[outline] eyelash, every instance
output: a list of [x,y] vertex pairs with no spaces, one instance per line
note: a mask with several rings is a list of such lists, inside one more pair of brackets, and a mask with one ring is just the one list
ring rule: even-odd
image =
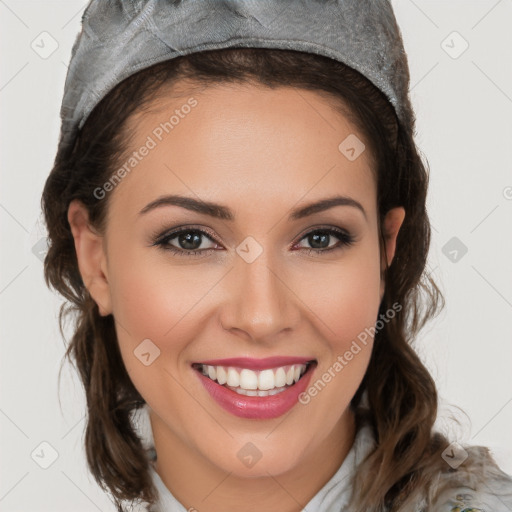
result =
[[[156,246],[165,251],[169,251],[174,254],[181,257],[203,257],[218,249],[198,249],[189,251],[169,245],[169,241],[175,238],[182,233],[198,233],[205,236],[213,242],[218,243],[210,233],[202,229],[191,226],[186,228],[181,228],[158,237],[153,241],[152,246]],[[312,230],[303,235],[299,242],[305,238],[312,234],[319,233],[333,235],[340,240],[340,243],[332,247],[325,249],[303,248],[310,255],[313,253],[320,255],[323,253],[328,253],[351,246],[355,242],[355,238],[351,234],[344,230],[337,228],[329,227],[324,228],[320,227]]]

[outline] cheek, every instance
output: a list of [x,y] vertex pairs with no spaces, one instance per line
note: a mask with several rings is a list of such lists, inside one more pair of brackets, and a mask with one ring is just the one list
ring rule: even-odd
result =
[[189,401],[189,397],[177,382],[182,380],[181,355],[199,328],[194,315],[194,306],[209,289],[209,279],[189,279],[195,273],[161,263],[162,259],[157,263],[152,260],[151,251],[127,250],[122,251],[120,246],[119,251],[113,250],[111,261],[116,263],[110,274],[113,311],[119,347],[126,371],[135,387],[148,402],[158,410],[165,410],[171,404],[176,412]]
[[380,302],[380,270],[377,245],[370,243],[366,243],[366,247],[360,246],[357,251],[347,252],[345,256],[338,261],[324,265],[317,265],[313,273],[303,273],[301,279],[297,281],[298,286],[295,290],[306,306],[303,311],[310,310],[312,318],[317,317],[315,324],[319,326],[325,338],[330,343],[332,348],[343,350],[344,346],[357,336],[368,327],[373,326],[377,318]]
[[134,340],[146,338],[161,339],[172,330],[177,323],[186,316],[196,302],[208,292],[209,274],[202,271],[199,266],[192,268],[175,264],[169,255],[169,264],[158,248],[132,248],[129,241],[112,242],[110,261],[114,262],[109,273],[109,277],[114,316],[119,323],[124,326]]
[[[156,354],[160,351],[154,368],[160,366],[164,352],[163,339],[171,337],[179,344],[180,337],[173,336],[173,332],[181,323],[191,306],[185,298],[195,286],[189,282],[185,282],[179,270],[152,261],[155,250],[133,248],[119,240],[111,243],[110,254],[109,282],[113,311],[120,348],[127,370],[131,374],[140,370],[140,361],[134,356],[143,342]],[[175,345],[173,350],[180,351],[179,345]]]
[[335,422],[348,405],[364,376],[370,359],[373,346],[373,335],[380,304],[380,271],[378,246],[374,243],[368,242],[334,264],[325,265],[304,281],[299,293],[307,305],[312,323],[323,342],[322,357],[314,379],[311,383],[302,403],[311,404],[328,424]]
[[313,432],[323,433],[332,429],[346,411],[366,372],[373,348],[373,328],[377,319],[380,301],[380,270],[377,257],[371,251],[367,254],[361,251],[353,258],[347,258],[343,264],[325,270],[325,275],[317,274],[309,282],[309,306],[315,313],[315,330],[322,333],[323,348],[319,364],[307,389],[298,399],[304,407],[305,421]]

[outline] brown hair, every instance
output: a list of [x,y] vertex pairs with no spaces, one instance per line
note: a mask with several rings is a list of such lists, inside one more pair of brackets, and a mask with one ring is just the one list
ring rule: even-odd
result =
[[[395,112],[385,96],[362,75],[341,63],[319,55],[285,50],[241,48],[201,52],[157,64],[126,79],[107,95],[91,113],[69,152],[58,152],[43,192],[42,205],[48,231],[49,249],[44,263],[46,283],[62,294],[70,303],[62,305],[59,318],[61,329],[65,316],[73,312],[76,324],[65,357],[75,362],[85,389],[88,413],[85,440],[88,466],[99,485],[113,496],[117,509],[123,511],[123,500],[141,500],[151,504],[156,498],[145,451],[130,421],[131,413],[145,403],[133,385],[124,366],[117,342],[112,314],[103,318],[83,282],[78,268],[73,239],[67,219],[67,211],[71,200],[78,199],[87,207],[91,224],[100,232],[104,229],[109,197],[98,201],[93,192],[109,179],[129,145],[129,134],[123,129],[130,115],[145,109],[163,87],[187,78],[200,87],[219,82],[258,83],[270,87],[288,86],[310,90],[325,95],[355,123],[371,149],[377,185],[381,254],[385,245],[381,224],[386,211],[396,206],[404,206],[407,215],[398,235],[394,261],[385,271],[386,288],[378,315],[385,314],[395,302],[403,306],[375,335],[375,344],[367,372],[352,402],[358,424],[370,422],[378,446],[360,466],[355,477],[353,503],[358,511],[394,510],[403,502],[402,498],[424,490],[446,439],[432,432],[437,413],[437,395],[435,383],[410,344],[419,330],[445,304],[441,293],[425,269],[430,239],[430,225],[426,210],[428,175],[414,142],[415,118],[410,104],[405,105],[407,120],[398,124]],[[369,409],[359,407],[365,390],[368,398]]]

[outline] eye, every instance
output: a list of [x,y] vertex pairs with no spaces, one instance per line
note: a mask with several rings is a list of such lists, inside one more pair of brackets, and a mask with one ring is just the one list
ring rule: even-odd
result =
[[[338,250],[351,245],[355,242],[355,238],[348,232],[339,228],[329,227],[324,228],[319,228],[310,231],[304,235],[301,239],[307,241],[311,246],[311,248],[304,248],[305,251],[310,254],[312,253],[319,254]],[[338,239],[340,242],[332,246],[329,243],[333,237]]]
[[[203,257],[218,249],[219,245],[212,234],[202,229],[190,226],[185,228],[176,229],[172,231],[156,237],[152,244],[179,256],[192,257]],[[313,253],[318,254],[334,251],[352,245],[356,239],[350,233],[339,228],[329,227],[324,228],[318,228],[310,231],[303,236],[300,241],[304,240],[312,246],[311,248],[301,248],[309,254]],[[217,247],[200,247],[207,239]],[[338,239],[338,243],[333,246],[329,243],[333,237]],[[298,247],[297,243],[294,247]]]
[[[179,256],[184,256],[201,257],[216,249],[210,247],[199,249],[204,242],[204,238],[215,244],[215,238],[203,229],[188,227],[186,228],[178,229],[157,238],[152,245],[158,246]],[[173,242],[178,245],[170,243]]]

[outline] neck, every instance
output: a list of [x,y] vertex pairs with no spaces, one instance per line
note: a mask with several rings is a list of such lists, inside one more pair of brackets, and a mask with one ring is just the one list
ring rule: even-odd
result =
[[305,451],[300,463],[282,474],[248,478],[240,477],[217,466],[192,447],[182,442],[157,415],[150,410],[150,415],[155,447],[158,456],[155,469],[166,486],[177,500],[188,509],[204,512],[222,512],[235,509],[239,512],[251,512],[262,510],[269,512],[301,512],[305,506],[329,480],[336,472],[346,457],[353,444],[355,436],[355,424],[353,412],[348,408],[330,433],[313,452]]

